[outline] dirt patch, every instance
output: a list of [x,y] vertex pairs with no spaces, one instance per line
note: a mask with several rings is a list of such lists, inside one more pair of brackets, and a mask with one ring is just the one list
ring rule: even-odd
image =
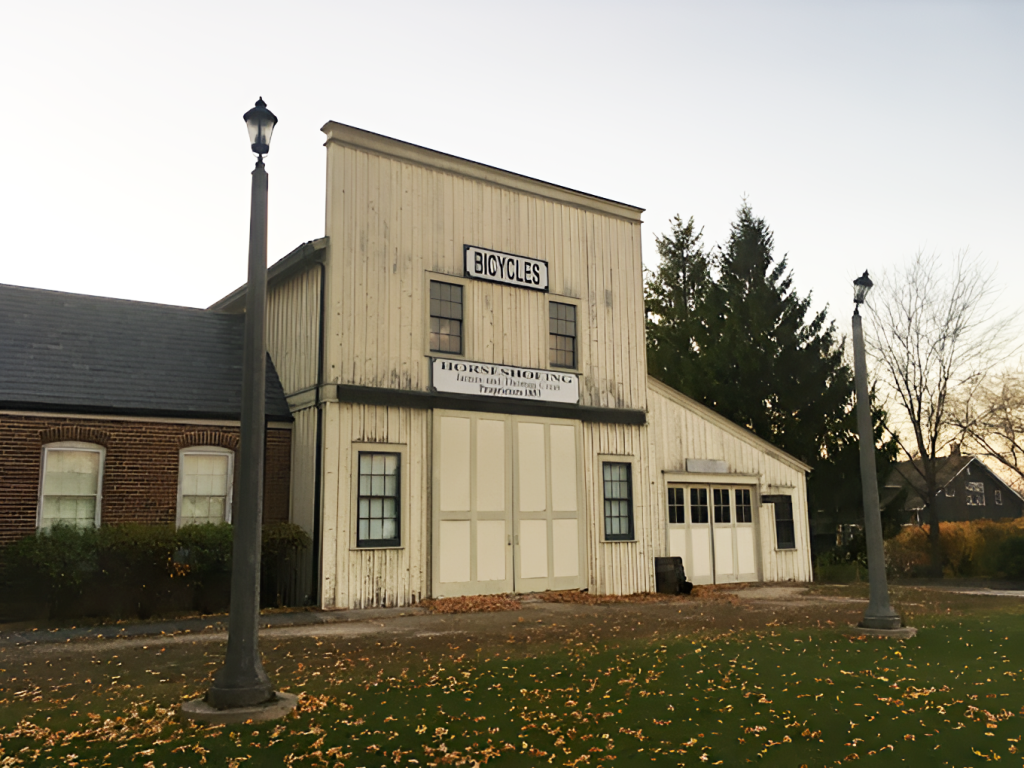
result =
[[698,600],[719,600],[738,605],[738,598],[732,593],[744,588],[744,584],[724,584],[720,585],[695,585],[690,595],[674,595],[655,593],[640,593],[629,595],[592,595],[587,592],[574,590],[541,593],[536,596],[544,602],[557,603],[567,603],[591,605],[614,604],[633,604],[687,602]]
[[451,614],[493,612],[517,610],[521,608],[520,600],[504,595],[484,595],[434,599],[425,599],[420,604],[432,613],[443,614]]

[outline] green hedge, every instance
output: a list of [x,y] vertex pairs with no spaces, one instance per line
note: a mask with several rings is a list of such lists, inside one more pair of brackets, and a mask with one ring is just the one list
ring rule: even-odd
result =
[[[188,526],[129,524],[80,529],[59,525],[13,543],[0,551],[1,613],[2,619],[86,617],[123,618],[192,611],[208,613],[227,610],[229,602],[231,555],[233,530],[230,524]],[[272,523],[263,528],[261,567],[261,604],[282,605],[284,586],[301,552],[310,546],[310,538],[302,528],[288,523]]]

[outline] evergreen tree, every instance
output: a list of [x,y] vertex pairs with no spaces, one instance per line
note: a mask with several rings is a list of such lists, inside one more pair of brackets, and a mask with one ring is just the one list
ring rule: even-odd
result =
[[704,250],[701,231],[695,231],[693,217],[684,224],[678,214],[671,222],[672,231],[670,236],[656,236],[656,245],[662,260],[656,272],[645,284],[645,302],[647,318],[648,369],[651,374],[679,390],[699,399],[703,399],[705,379],[699,360],[707,350],[706,303],[713,284],[711,273],[713,256]]
[[[648,314],[648,357],[650,373],[810,465],[813,469],[808,479],[809,508],[813,517],[821,509],[831,521],[862,522],[862,512],[853,374],[843,357],[843,342],[824,310],[809,316],[810,298],[797,295],[785,257],[775,258],[772,230],[743,202],[722,253],[706,250],[691,218],[685,225],[678,216],[672,222],[672,235],[656,239],[662,262],[645,286]],[[883,443],[878,462],[880,478],[886,477],[895,456],[890,443]],[[876,440],[881,441],[886,413],[873,407]]]
[[773,235],[764,220],[756,217],[745,201],[729,234],[708,304],[712,342],[702,364],[708,366],[713,377],[713,389],[705,396],[708,405],[810,465],[840,449],[844,422],[851,409],[854,389],[852,372],[844,362],[842,346],[824,310],[807,319],[811,297],[801,298],[792,288],[792,274],[788,271],[786,258],[775,259]]

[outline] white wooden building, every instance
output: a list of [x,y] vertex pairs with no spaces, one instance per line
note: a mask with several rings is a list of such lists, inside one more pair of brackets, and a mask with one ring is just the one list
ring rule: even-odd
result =
[[[655,556],[680,555],[691,581],[811,580],[804,464],[646,375],[640,225],[643,210],[332,122],[325,126],[327,154],[326,238],[305,244],[271,267],[268,277],[268,345],[294,415],[291,518],[314,533],[315,546],[308,590],[323,607],[401,606],[429,597],[581,588],[603,595],[653,591]],[[242,288],[214,308],[241,309]]]

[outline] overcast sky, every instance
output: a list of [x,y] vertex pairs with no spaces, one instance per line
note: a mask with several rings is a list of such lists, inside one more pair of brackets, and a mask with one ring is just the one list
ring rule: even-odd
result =
[[1009,290],[1003,300],[1013,307],[1024,272],[1024,151],[1024,2],[863,2],[514,2],[510,3],[226,2],[64,2],[11,4],[0,28],[0,65],[3,69],[0,283],[205,307],[245,281],[251,158],[242,115],[261,94],[280,120],[270,152],[270,260],[324,233],[325,154],[320,126],[333,120],[644,208],[644,263],[656,265],[655,234],[667,232],[672,215],[693,216],[710,243],[722,242],[744,195],[775,231],[778,254],[788,253],[797,289],[849,327],[852,279],[868,268],[875,275],[923,250],[949,253],[966,248],[986,259]]

